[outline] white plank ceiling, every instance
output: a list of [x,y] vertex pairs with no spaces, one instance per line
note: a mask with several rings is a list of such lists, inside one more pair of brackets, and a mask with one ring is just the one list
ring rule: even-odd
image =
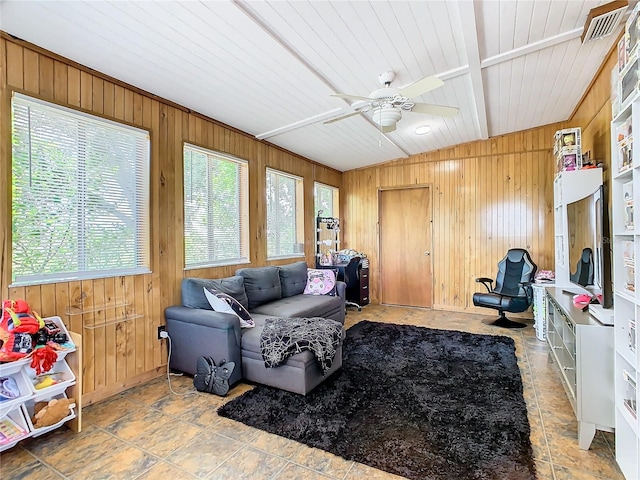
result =
[[[606,38],[582,44],[579,37],[590,9],[608,2],[594,0],[394,1],[0,1],[0,29],[8,33],[313,160],[343,171],[568,119],[611,48],[622,27]],[[412,100],[458,107],[461,113],[451,118],[404,112],[395,132],[382,134],[366,112],[329,125],[322,122],[353,111],[360,103],[329,96],[335,92],[366,96],[379,87],[378,74],[391,70],[397,74],[392,86],[402,87],[431,74],[440,77],[446,85]],[[419,136],[413,131],[418,124],[431,125],[431,133]]]

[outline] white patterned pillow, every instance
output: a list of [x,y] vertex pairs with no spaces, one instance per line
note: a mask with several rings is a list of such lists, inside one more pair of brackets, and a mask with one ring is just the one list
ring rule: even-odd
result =
[[336,296],[336,271],[332,269],[307,269],[307,283],[303,293],[305,294],[318,295],[329,295]]
[[255,323],[249,312],[242,306],[242,304],[233,297],[223,292],[208,287],[204,287],[204,293],[213,310],[217,312],[234,314],[239,318],[241,328],[250,328],[255,327]]

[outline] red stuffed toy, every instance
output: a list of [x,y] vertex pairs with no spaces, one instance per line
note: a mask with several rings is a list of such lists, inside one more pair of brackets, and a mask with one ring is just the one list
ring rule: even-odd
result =
[[0,362],[6,362],[18,360],[25,357],[31,353],[35,347],[35,343],[32,336],[37,333],[39,329],[44,327],[44,321],[33,311],[25,300],[6,300],[2,302],[2,316],[0,320]]

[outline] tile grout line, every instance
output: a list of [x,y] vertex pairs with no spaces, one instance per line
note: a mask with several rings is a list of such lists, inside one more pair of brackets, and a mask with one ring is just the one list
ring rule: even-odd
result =
[[[553,458],[551,454],[551,451],[548,440],[545,423],[542,413],[536,380],[537,376],[534,372],[531,362],[529,347],[526,341],[523,340],[525,354],[527,357],[527,368],[528,368],[532,383],[532,388],[534,396],[537,413],[540,419],[543,435],[553,479],[557,480]],[[537,337],[535,337],[537,341]]]

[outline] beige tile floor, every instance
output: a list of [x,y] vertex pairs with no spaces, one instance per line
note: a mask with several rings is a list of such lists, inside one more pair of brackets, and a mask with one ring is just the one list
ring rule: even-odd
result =
[[[400,478],[217,416],[216,407],[253,387],[242,384],[235,387],[226,398],[196,392],[183,396],[172,395],[165,376],[83,409],[83,431],[76,435],[64,427],[35,439],[28,439],[0,455],[0,479],[122,479],[169,480],[190,479],[313,479],[374,480]],[[577,428],[575,419],[554,367],[548,361],[545,343],[536,339],[532,326],[522,330],[508,330],[482,325],[483,316],[448,312],[370,305],[361,312],[350,309],[347,319],[347,328],[363,319],[512,336],[515,340],[524,386],[539,479],[567,480],[572,479],[623,479],[614,459],[614,435],[598,432],[589,452],[580,450],[577,445]],[[193,390],[190,377],[171,377],[174,390],[182,392]]]

